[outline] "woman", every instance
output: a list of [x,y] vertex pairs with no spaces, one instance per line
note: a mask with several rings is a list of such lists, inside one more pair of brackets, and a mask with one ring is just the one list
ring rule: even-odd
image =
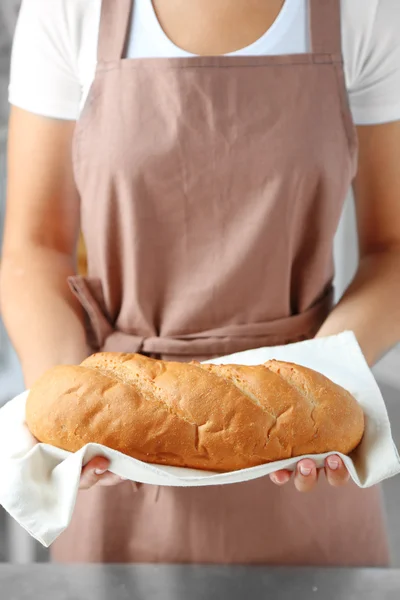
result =
[[[397,35],[400,13],[397,0],[369,1],[307,0],[154,0],[26,0],[22,8],[14,49],[10,94],[9,194],[2,269],[2,300],[5,321],[22,363],[27,386],[46,368],[59,363],[79,363],[91,350],[134,351],[170,359],[205,358],[251,348],[353,330],[370,365],[400,339],[400,203],[400,42]],[[321,478],[311,460],[299,462],[293,484],[287,471],[251,483],[208,489],[175,489],[133,485],[107,473],[107,461],[97,457],[82,472],[81,491],[71,526],[52,547],[55,561],[247,563],[337,565],[388,565],[388,553],[379,489],[360,490],[351,484],[340,457],[331,457]],[[360,245],[360,267],[342,302],[332,308],[332,244],[346,193],[354,180]],[[75,276],[75,249],[80,225],[84,233],[88,259],[88,279]]]

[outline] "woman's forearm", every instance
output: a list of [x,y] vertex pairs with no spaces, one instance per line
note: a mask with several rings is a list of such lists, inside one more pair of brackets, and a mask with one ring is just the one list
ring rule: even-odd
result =
[[17,256],[4,256],[1,265],[1,297],[2,317],[11,340],[20,360],[27,388],[47,369],[58,364],[70,363],[75,364],[81,362],[88,354],[84,330],[82,309],[69,290],[66,278],[74,273],[71,262],[68,258],[48,249],[33,247],[19,252]]
[[316,336],[323,337],[336,334],[346,330],[352,330],[356,336],[366,359],[371,366],[376,362],[392,347],[400,341],[400,249],[369,255],[361,260],[356,276],[341,300],[329,316]]

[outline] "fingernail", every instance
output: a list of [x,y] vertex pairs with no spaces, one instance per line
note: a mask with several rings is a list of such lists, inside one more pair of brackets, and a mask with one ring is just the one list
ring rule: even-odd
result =
[[306,477],[310,475],[312,471],[312,469],[308,467],[302,466],[300,466],[300,470],[299,468],[301,475],[302,475]]
[[127,481],[127,478],[123,477],[120,477],[120,480],[123,481]]
[[95,469],[94,473],[97,475],[101,475],[105,473],[106,473],[107,469]]
[[334,459],[328,458],[328,465],[331,470],[337,470],[339,467],[339,463],[337,459]]

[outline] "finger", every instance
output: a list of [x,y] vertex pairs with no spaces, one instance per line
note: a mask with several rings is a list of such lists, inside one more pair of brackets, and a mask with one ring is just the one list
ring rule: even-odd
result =
[[118,485],[124,482],[125,480],[115,474],[112,473],[108,471],[106,473],[98,477],[98,485],[102,487],[108,487]]
[[291,476],[291,472],[287,470],[281,470],[274,473],[270,474],[270,478],[271,480],[274,484],[279,486],[284,485],[290,481]]
[[304,459],[298,463],[294,480],[295,486],[298,491],[303,493],[311,491],[315,486],[317,482],[318,478],[318,471],[315,464],[312,460],[308,459]]
[[343,461],[340,457],[336,455],[332,455],[327,458],[325,465],[325,471],[328,482],[331,486],[336,487],[340,487],[348,483],[350,475]]
[[80,482],[80,489],[89,489],[99,481],[100,477],[106,473],[109,466],[109,461],[102,457],[97,457],[88,462],[88,463],[82,470]]
[[101,474],[108,470],[110,463],[110,462],[107,458],[99,456],[92,459],[84,466],[82,472],[84,472],[94,470],[99,471],[98,475],[99,474]]

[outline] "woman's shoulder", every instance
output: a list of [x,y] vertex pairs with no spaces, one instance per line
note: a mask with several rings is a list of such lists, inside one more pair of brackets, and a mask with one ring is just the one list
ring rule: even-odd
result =
[[341,4],[342,26],[342,31],[344,35],[358,42],[361,40],[365,43],[372,37],[377,29],[384,33],[385,30],[392,31],[399,30],[400,6],[399,0],[339,0]]
[[78,22],[83,18],[88,17],[93,14],[93,11],[99,10],[101,5],[101,0],[22,0],[20,12],[24,14],[28,13],[33,16],[39,16],[47,22],[56,24],[61,22],[66,19]]
[[389,53],[396,49],[399,44],[400,4],[399,0],[341,0],[342,34],[344,51],[355,52],[359,59],[367,54],[375,54],[383,48]]
[[81,41],[83,35],[89,26],[96,27],[99,23],[101,4],[101,0],[22,0],[20,12],[17,25],[17,29],[29,24],[36,30],[36,33],[51,35],[63,39],[68,36],[70,43]]
[[59,118],[74,119],[78,117],[82,86],[93,70],[95,64],[101,4],[101,0],[23,0],[21,6],[14,38],[11,67],[11,75],[9,95],[11,103],[37,113]]
[[371,124],[400,119],[400,38],[399,34],[400,12],[400,0],[341,0],[342,39],[346,78],[354,119],[359,124]]

